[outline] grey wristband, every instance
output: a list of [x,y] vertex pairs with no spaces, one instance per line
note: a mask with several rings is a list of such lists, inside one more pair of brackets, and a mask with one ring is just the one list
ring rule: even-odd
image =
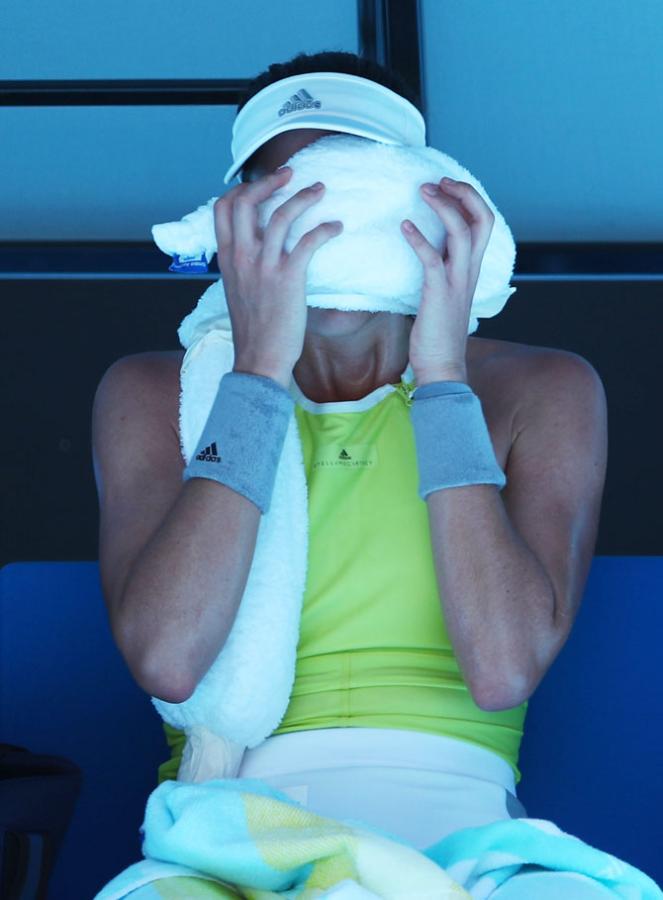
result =
[[183,482],[193,477],[207,478],[226,485],[251,500],[263,514],[269,510],[276,474],[289,424],[294,408],[294,400],[284,387],[267,376],[232,371],[225,374],[220,381],[218,391],[196,449],[183,473]]
[[481,483],[495,484],[501,489],[506,485],[506,478],[496,459],[479,398],[465,382],[439,381],[416,388],[410,412],[414,432],[419,473],[419,495],[423,501],[434,491],[446,488]]

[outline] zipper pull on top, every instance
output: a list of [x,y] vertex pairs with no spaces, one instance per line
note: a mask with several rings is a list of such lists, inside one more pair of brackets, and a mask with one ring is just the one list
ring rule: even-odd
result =
[[402,381],[401,383],[395,386],[395,388],[403,397],[408,408],[412,405],[413,401],[412,397],[416,386],[416,381],[406,382]]

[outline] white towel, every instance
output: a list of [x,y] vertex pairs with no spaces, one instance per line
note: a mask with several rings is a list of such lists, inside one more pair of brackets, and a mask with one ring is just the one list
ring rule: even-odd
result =
[[[289,253],[301,237],[321,222],[341,219],[345,230],[319,247],[307,268],[306,304],[315,307],[417,314],[423,283],[423,266],[400,230],[401,220],[411,218],[435,248],[442,251],[446,232],[438,216],[419,195],[420,184],[447,176],[473,184],[494,213],[495,222],[484,256],[472,305],[468,333],[476,331],[479,317],[496,316],[516,289],[509,286],[515,262],[515,245],[508,226],[478,181],[455,161],[436,149],[382,144],[351,135],[328,135],[299,150],[287,161],[293,171],[288,183],[258,206],[258,222],[265,227],[273,211],[296,192],[320,179],[327,186],[323,197],[293,221],[283,247]],[[269,512],[261,517],[253,561],[235,622],[219,655],[188,700],[177,705],[152,697],[152,702],[165,721],[188,734],[178,780],[194,781],[237,776],[245,748],[258,746],[280,724],[288,705],[294,679],[301,607],[305,587],[308,550],[307,490],[302,449],[294,415],[287,431]],[[186,351],[181,369],[180,438],[183,456],[187,465],[197,446],[223,375],[232,369],[234,358],[231,325],[221,277],[201,295],[196,307],[182,322],[177,333]],[[213,222],[213,199],[180,222],[153,226],[153,237],[163,252],[212,255],[216,251]]]
[[[349,310],[388,311],[406,314],[417,314],[423,283],[423,266],[401,231],[400,222],[409,217],[434,247],[442,252],[446,233],[440,218],[418,193],[422,182],[437,182],[445,175],[474,185],[496,217],[483,260],[472,304],[469,334],[476,332],[479,318],[491,317],[499,313],[516,288],[510,287],[516,256],[515,242],[508,226],[479,181],[451,157],[434,148],[382,144],[359,136],[327,135],[296,152],[287,163],[293,170],[288,182],[258,206],[258,223],[264,230],[274,210],[300,190],[321,179],[325,186],[324,194],[293,221],[283,246],[289,254],[303,235],[324,221],[342,220],[345,229],[316,250],[307,269],[306,302],[308,306]],[[211,258],[216,251],[213,214],[214,197],[178,222],[155,225],[152,229],[154,240],[165,253]],[[186,348],[204,331],[210,321],[227,315],[221,278],[203,294],[194,313],[184,319],[178,334]]]

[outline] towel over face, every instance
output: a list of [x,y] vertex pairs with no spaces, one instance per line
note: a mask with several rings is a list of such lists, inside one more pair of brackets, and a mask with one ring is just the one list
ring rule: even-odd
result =
[[431,244],[442,253],[446,242],[446,231],[438,214],[419,194],[423,182],[438,182],[444,175],[469,182],[481,194],[495,216],[495,224],[485,252],[472,312],[474,318],[470,333],[478,327],[477,317],[497,314],[513,291],[508,284],[515,263],[515,246],[510,230],[478,181],[450,157],[433,148],[384,144],[354,135],[327,135],[299,150],[287,161],[293,172],[287,182],[259,206],[258,219],[264,229],[274,211],[295,193],[319,180],[326,186],[322,198],[307,208],[292,222],[283,248],[290,253],[302,236],[324,221],[342,220],[343,232],[319,247],[311,260],[307,282],[307,305],[325,308],[378,311],[417,314],[423,285],[423,267],[418,257],[402,233],[401,224],[406,217],[412,220]]
[[[448,176],[471,184],[478,191],[496,217],[484,254],[471,308],[468,334],[476,332],[479,318],[496,316],[516,289],[509,284],[515,266],[516,248],[510,229],[478,180],[455,160],[435,148],[385,144],[353,135],[335,134],[322,137],[294,153],[286,163],[293,169],[289,180],[257,206],[259,228],[265,230],[274,211],[297,192],[321,180],[325,186],[322,197],[293,219],[284,242],[284,251],[290,253],[304,235],[323,222],[341,220],[344,230],[318,247],[307,266],[306,297],[307,306],[333,309],[416,314],[421,300],[424,277],[423,265],[401,230],[401,222],[409,217],[440,254],[444,251],[446,232],[440,217],[420,195],[421,184]],[[153,226],[154,239],[165,253],[204,252],[209,260],[216,250],[213,207],[216,197],[179,221]],[[210,327],[229,326],[222,277],[203,294],[196,309],[183,322],[178,336],[186,349]]]

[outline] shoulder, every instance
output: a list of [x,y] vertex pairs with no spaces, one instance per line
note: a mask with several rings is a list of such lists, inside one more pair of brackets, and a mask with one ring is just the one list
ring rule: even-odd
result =
[[550,393],[576,386],[586,390],[603,391],[603,385],[600,376],[592,364],[580,354],[562,349],[500,340],[476,339],[482,341],[481,345],[474,345],[472,355],[472,369],[477,388],[484,393],[504,392],[517,407],[542,399]]
[[174,381],[179,381],[180,368],[185,351],[145,351],[120,357],[112,363],[104,373],[104,377],[110,376],[116,378],[121,376],[139,381],[146,387],[164,387]]
[[180,368],[185,351],[146,351],[120,357],[106,369],[97,388],[95,399],[95,407],[116,413],[138,401],[172,428],[176,435],[178,431],[180,388]]
[[471,355],[475,370],[479,376],[490,377],[497,375],[503,378],[511,378],[516,379],[523,374],[546,376],[555,373],[592,373],[598,378],[596,371],[590,362],[579,354],[564,349],[495,339],[469,338],[473,341]]
[[482,342],[472,347],[472,387],[481,400],[488,423],[501,435],[503,449],[508,452],[524,428],[555,420],[560,426],[579,417],[588,416],[595,421],[605,418],[606,399],[604,385],[595,367],[582,355],[568,350],[501,340],[475,339]]

